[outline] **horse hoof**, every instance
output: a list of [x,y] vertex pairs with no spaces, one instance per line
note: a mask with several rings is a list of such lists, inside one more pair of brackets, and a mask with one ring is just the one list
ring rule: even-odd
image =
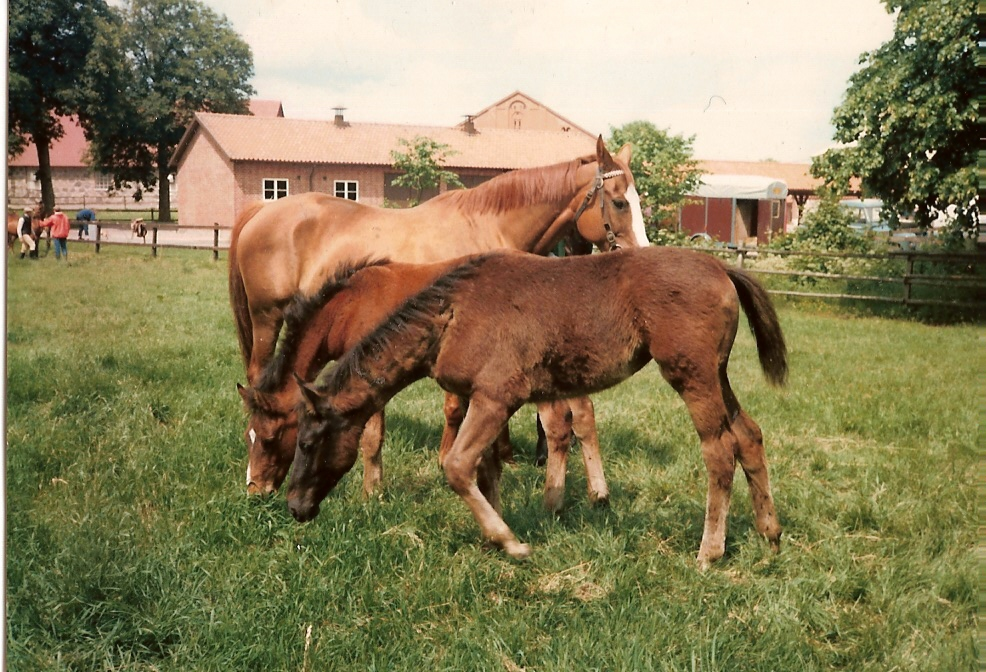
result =
[[504,544],[503,549],[509,556],[517,560],[525,560],[531,555],[532,551],[531,547],[527,544],[522,543],[515,541],[509,541]]
[[603,492],[602,493],[596,492],[590,492],[588,497],[590,502],[594,506],[609,506],[609,492]]

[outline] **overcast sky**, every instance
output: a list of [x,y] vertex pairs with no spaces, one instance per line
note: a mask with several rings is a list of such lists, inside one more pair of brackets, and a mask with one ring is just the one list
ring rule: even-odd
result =
[[281,100],[287,117],[331,119],[333,106],[347,107],[347,121],[451,126],[518,89],[591,132],[608,135],[611,127],[643,119],[675,134],[692,135],[697,159],[806,161],[832,145],[831,117],[863,52],[877,48],[892,36],[893,20],[878,0],[405,0],[203,0],[226,18],[253,49],[257,97]]

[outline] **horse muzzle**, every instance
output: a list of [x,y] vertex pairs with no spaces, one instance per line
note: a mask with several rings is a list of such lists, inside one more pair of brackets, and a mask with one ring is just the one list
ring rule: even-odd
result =
[[292,515],[297,521],[302,523],[307,522],[315,518],[319,513],[320,509],[318,503],[306,502],[301,498],[289,496],[288,501],[288,507]]

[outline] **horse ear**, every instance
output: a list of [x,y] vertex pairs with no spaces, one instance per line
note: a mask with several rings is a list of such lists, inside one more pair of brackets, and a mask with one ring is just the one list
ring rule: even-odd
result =
[[254,404],[253,393],[253,388],[246,387],[237,382],[236,385],[237,390],[247,410],[252,410]]
[[297,374],[297,373],[292,372],[301,393],[301,396],[309,412],[317,414],[320,403],[323,399],[323,395],[313,386],[305,381]]
[[596,154],[597,162],[601,165],[611,161],[611,157],[609,152],[606,147],[605,143],[601,134],[597,136]]
[[617,158],[628,166],[630,165],[632,151],[632,147],[630,143],[625,143],[620,149],[617,153]]

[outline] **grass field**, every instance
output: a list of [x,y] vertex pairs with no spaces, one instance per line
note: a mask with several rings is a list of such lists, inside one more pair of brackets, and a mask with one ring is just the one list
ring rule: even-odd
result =
[[71,264],[7,258],[6,653],[9,670],[720,670],[971,670],[976,668],[978,428],[982,417],[984,332],[981,326],[933,327],[906,321],[853,319],[780,305],[791,357],[790,383],[782,391],[767,387],[757,365],[752,338],[744,328],[735,346],[730,375],[740,399],[764,430],[778,512],[785,529],[781,554],[773,556],[754,530],[745,481],[737,475],[725,558],[704,574],[695,569],[706,491],[704,465],[683,405],[651,366],[623,385],[594,398],[611,498],[609,507],[589,508],[577,452],[570,463],[567,507],[558,518],[541,510],[542,471],[533,467],[534,413],[524,408],[511,423],[520,463],[507,469],[503,489],[505,519],[536,553],[522,564],[483,546],[470,513],[445,485],[436,462],[442,398],[432,381],[420,382],[394,399],[389,412],[384,496],[369,502],[361,500],[359,467],[328,497],[317,520],[301,526],[290,517],[282,496],[264,500],[245,496],[244,415],[234,386],[243,376],[226,297],[225,264],[201,252],[168,250],[155,260],[139,249],[111,248],[97,255],[70,242]]

